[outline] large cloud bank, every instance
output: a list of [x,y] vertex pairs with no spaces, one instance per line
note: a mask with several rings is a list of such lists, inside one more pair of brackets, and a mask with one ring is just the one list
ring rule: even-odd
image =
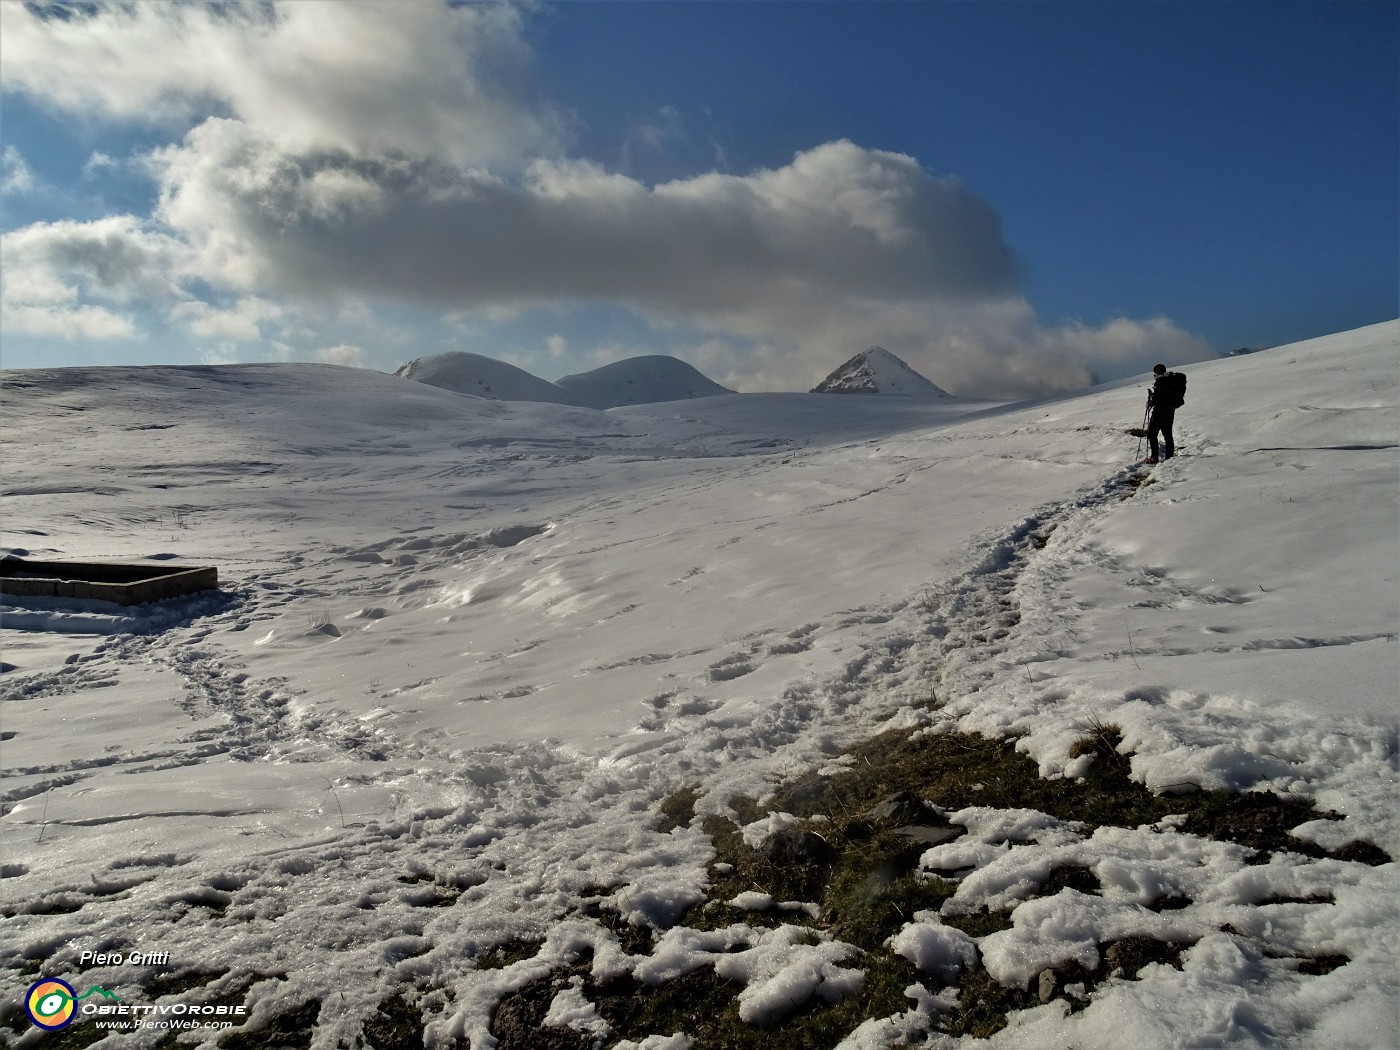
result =
[[[716,378],[739,389],[802,389],[851,353],[878,342],[955,392],[1008,397],[1086,385],[1099,368],[1123,371],[1206,356],[1205,346],[1164,319],[1046,327],[1022,295],[1022,273],[993,207],[956,181],[928,174],[914,158],[842,141],[816,145],[781,167],[738,175],[714,172],[653,186],[568,155],[561,118],[524,89],[530,55],[520,10],[509,6],[363,3],[225,5],[105,4],[61,15],[11,3],[0,7],[0,63],[6,87],[65,110],[117,120],[166,123],[173,143],[143,158],[161,193],[153,215],[33,225],[5,235],[6,325],[41,334],[117,339],[133,329],[124,307],[144,301],[186,331],[256,339],[263,325],[307,304],[413,304],[443,314],[501,318],[513,311],[594,303],[617,304],[662,329],[694,332],[689,358]],[[223,298],[216,306],[196,293],[206,288]]]

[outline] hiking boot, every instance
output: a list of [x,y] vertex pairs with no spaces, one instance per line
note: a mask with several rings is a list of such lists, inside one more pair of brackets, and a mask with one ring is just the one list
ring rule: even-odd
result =
[[1150,457],[1140,461],[1144,464],[1149,465],[1156,465],[1159,461],[1157,457]]

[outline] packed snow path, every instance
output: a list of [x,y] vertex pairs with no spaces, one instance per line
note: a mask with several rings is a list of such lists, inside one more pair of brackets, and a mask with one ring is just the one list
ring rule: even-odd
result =
[[[1014,735],[1047,775],[1077,775],[1069,747],[1091,723],[1120,725],[1136,776],[1156,789],[1269,788],[1306,797],[1341,816],[1298,829],[1329,850],[1360,838],[1396,855],[1395,805],[1397,324],[1197,369],[1178,431],[1187,454],[1145,475],[1124,463],[1142,391],[1137,386],[1008,410],[743,397],[606,413],[480,403],[338,369],[129,370],[23,373],[5,383],[7,437],[30,458],[6,457],[7,543],[43,555],[168,555],[218,562],[230,584],[222,595],[126,614],[33,603],[5,611],[3,878],[5,998],[16,1003],[36,973],[101,984],[136,1003],[159,999],[158,972],[202,973],[199,996],[247,1001],[249,1030],[314,1003],[315,1046],[354,1045],[380,1005],[416,988],[430,1040],[488,1046],[491,1012],[501,997],[591,944],[597,965],[634,973],[679,935],[632,954],[587,911],[600,905],[641,927],[666,928],[706,893],[711,846],[697,827],[655,831],[659,800],[685,784],[703,787],[702,813],[833,760],[840,748],[891,724]],[[1100,873],[1104,904],[1063,895],[1023,903],[1014,929],[977,945],[1008,982],[1118,930],[1154,881],[1190,891],[1194,910],[1177,918],[1200,936],[1182,968],[1103,988],[1080,1014],[1044,1006],[997,1036],[1007,1046],[1101,1041],[1132,1026],[1143,1045],[1280,1042],[1381,1045],[1395,1034],[1395,868],[1300,857],[1251,868],[1240,852],[1192,839],[1161,855],[1159,834],[1085,835],[1033,817],[1015,837],[968,813],[978,840],[956,907],[1014,903],[1018,879],[1066,854]],[[167,966],[80,966],[81,951],[169,952]],[[534,957],[493,971],[476,964],[496,944],[544,940]],[[912,1015],[860,1036],[874,1044],[927,1022],[939,1005],[911,1002]],[[1313,978],[1285,960],[1330,953],[1350,963]],[[1325,886],[1331,906],[1276,905]],[[110,1045],[151,1045],[160,1032],[112,1035]]]

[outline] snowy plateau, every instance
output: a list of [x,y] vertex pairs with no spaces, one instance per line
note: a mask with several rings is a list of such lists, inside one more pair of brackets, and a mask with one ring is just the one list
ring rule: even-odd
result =
[[[1182,454],[1148,470],[1125,431],[1141,423],[1146,378],[1032,403],[996,405],[946,398],[734,394],[610,409],[478,398],[361,369],[289,364],[8,371],[3,378],[4,549],[17,556],[218,565],[221,590],[142,607],[6,598],[0,683],[0,1046],[683,1047],[715,1046],[1388,1047],[1400,1044],[1400,801],[1396,766],[1400,652],[1400,321],[1194,366],[1176,430]],[[985,738],[1049,791],[1075,792],[1114,768],[1160,815],[1093,822],[997,801],[998,769],[912,804],[952,837],[915,850],[902,886],[945,890],[867,944],[819,898],[735,881],[763,849],[854,834],[840,791],[881,755],[859,747],[879,734],[893,752]],[[1188,814],[1213,794],[1292,807],[1267,849],[1197,829]],[[25,1017],[26,990],[43,979],[65,980],[83,1000],[69,1029],[49,1035]],[[617,988],[659,1004],[676,988],[724,990],[720,1006],[626,1015]],[[957,1023],[975,994],[1005,1011],[981,1036]],[[799,813],[792,784],[833,805]],[[1158,953],[1131,965],[1126,944]],[[722,1016],[728,1043],[705,1035]]]

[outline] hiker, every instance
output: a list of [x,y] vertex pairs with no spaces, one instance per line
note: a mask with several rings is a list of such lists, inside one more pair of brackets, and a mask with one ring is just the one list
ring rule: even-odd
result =
[[1174,454],[1174,442],[1172,430],[1175,410],[1184,402],[1185,376],[1180,373],[1169,373],[1163,364],[1159,363],[1153,367],[1154,383],[1147,396],[1147,406],[1150,412],[1147,430],[1150,454],[1144,462],[1148,464],[1159,463],[1159,432],[1162,436],[1161,459],[1171,459]]

